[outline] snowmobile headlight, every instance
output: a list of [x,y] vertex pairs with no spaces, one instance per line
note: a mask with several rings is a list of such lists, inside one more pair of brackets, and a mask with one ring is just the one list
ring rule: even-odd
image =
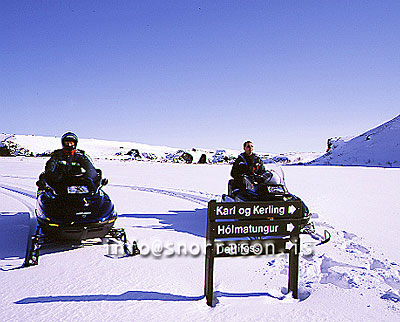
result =
[[285,192],[284,188],[281,186],[268,186],[268,191],[269,193],[280,194],[284,194]]
[[75,185],[77,186],[68,186],[67,189],[69,194],[85,194],[89,193],[89,190],[87,186],[79,185]]

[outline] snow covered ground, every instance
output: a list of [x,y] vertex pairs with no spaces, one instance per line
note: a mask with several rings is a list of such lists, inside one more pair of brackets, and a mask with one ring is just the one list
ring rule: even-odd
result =
[[[214,308],[207,307],[204,296],[204,255],[197,253],[203,252],[205,244],[205,226],[207,201],[225,193],[230,169],[229,165],[192,165],[161,163],[127,162],[100,160],[96,162],[110,182],[105,188],[116,205],[119,215],[116,226],[125,228],[129,239],[138,241],[144,255],[133,257],[121,257],[112,255],[116,251],[94,241],[86,246],[72,249],[65,246],[57,246],[43,249],[38,266],[21,268],[35,203],[35,182],[45,163],[46,158],[0,158],[0,321],[108,321],[113,320],[138,321],[376,321],[398,321],[400,317],[400,253],[398,249],[400,222],[398,214],[400,207],[400,169],[316,166],[291,166],[284,169],[289,190],[303,199],[315,215],[313,219],[318,230],[329,229],[333,238],[328,244],[317,247],[313,255],[302,253],[300,260],[300,300],[294,300],[287,292],[288,261],[286,256],[268,257],[217,258],[215,262],[214,286],[217,303]],[[171,249],[177,253],[168,257]],[[304,237],[303,242],[313,241]]]

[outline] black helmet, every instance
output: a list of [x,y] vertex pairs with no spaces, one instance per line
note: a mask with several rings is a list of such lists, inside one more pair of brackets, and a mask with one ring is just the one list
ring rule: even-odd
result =
[[73,141],[75,144],[74,148],[76,148],[78,142],[78,138],[77,135],[71,132],[67,132],[62,136],[61,141],[63,148],[67,148],[67,146],[65,144],[66,141]]

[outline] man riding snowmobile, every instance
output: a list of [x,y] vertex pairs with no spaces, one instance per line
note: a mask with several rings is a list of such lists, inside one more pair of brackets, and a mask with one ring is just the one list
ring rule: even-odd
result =
[[77,177],[82,183],[87,185],[90,192],[95,192],[101,181],[101,176],[95,168],[90,159],[83,150],[76,149],[78,138],[73,132],[67,132],[61,137],[62,148],[54,151],[45,166],[45,172],[41,174],[37,183],[39,190],[44,190],[46,187],[46,183],[58,193],[64,193],[68,184],[72,176],[76,182]]
[[253,153],[254,144],[250,141],[247,141],[243,144],[244,152],[240,154],[234,163],[231,171],[231,175],[234,179],[229,182],[231,192],[236,189],[242,190],[246,189],[246,182],[267,182],[272,178],[273,174],[269,171],[265,169],[263,162],[259,156]]
[[307,220],[301,227],[301,234],[308,234],[314,239],[319,240],[319,244],[327,243],[330,239],[330,234],[325,229],[324,236],[317,234],[313,223],[308,221],[312,217],[308,208],[300,198],[290,193],[286,186],[283,172],[279,166],[272,160],[267,159],[263,161],[261,158],[253,153],[253,143],[247,140],[243,145],[245,152],[240,154],[234,163],[231,172],[232,179],[228,181],[228,194],[222,194],[222,202],[255,202],[278,202],[282,203],[286,202],[301,201],[301,209],[302,213],[301,217]]
[[35,234],[31,236],[28,245],[24,266],[38,265],[39,251],[41,245],[55,241],[70,242],[74,244],[91,238],[112,239],[123,244],[124,253],[129,256],[134,256],[140,253],[136,241],[130,244],[127,239],[125,230],[121,228],[113,228],[118,215],[113,203],[107,193],[102,190],[103,186],[107,184],[109,180],[101,178],[101,170],[94,167],[91,161],[84,151],[76,149],[78,138],[74,133],[68,132],[63,135],[61,140],[63,148],[53,152],[45,167],[45,171],[39,176],[39,181],[36,183],[39,189],[37,195],[37,205],[35,211],[38,224]]

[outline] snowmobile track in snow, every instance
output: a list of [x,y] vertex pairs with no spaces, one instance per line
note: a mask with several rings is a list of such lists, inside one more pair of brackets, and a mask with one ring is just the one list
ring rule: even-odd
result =
[[[207,206],[208,202],[212,199],[220,199],[222,195],[218,195],[205,192],[188,190],[168,188],[159,188],[145,187],[143,186],[129,185],[111,184],[108,186],[112,187],[127,188],[137,191],[161,194],[168,196],[182,199],[202,205]],[[0,184],[0,188],[8,190],[15,193],[24,195],[34,199],[36,199],[36,192],[21,188],[22,187],[11,186],[7,184]],[[0,176],[5,178],[26,179],[35,179],[30,177],[4,176]]]
[[212,199],[220,199],[221,196],[213,194],[196,191],[190,191],[178,189],[163,189],[147,187],[139,186],[131,185],[133,186],[127,185],[123,185],[111,184],[109,185],[113,187],[128,188],[136,191],[147,192],[166,195],[172,197],[180,198],[189,201],[199,204],[203,206],[207,206],[209,201]]

